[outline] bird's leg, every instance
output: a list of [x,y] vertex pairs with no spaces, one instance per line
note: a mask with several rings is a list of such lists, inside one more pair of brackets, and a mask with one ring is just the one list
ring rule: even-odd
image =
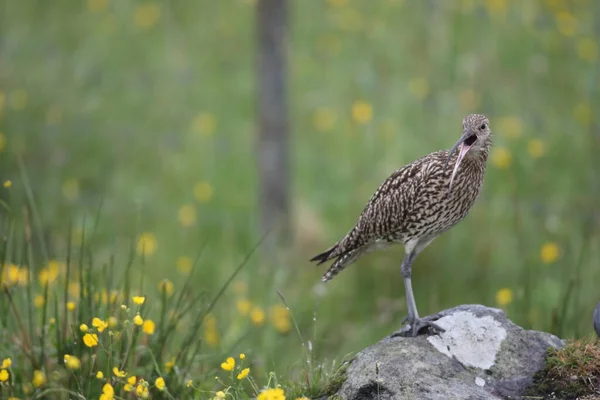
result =
[[418,252],[412,251],[405,255],[401,267],[401,272],[404,280],[405,290],[405,295],[407,302],[408,314],[401,323],[403,324],[408,323],[410,326],[410,336],[416,336],[421,329],[425,327],[430,327],[441,332],[445,331],[436,324],[430,321],[434,318],[427,317],[423,318],[419,318],[419,316],[412,288],[411,278],[412,268],[412,264]]

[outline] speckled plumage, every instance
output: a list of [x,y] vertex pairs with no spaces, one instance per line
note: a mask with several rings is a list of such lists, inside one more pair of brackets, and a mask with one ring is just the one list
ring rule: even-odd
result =
[[488,118],[482,115],[472,114],[463,119],[463,135],[455,147],[474,141],[467,150],[457,171],[450,191],[452,170],[459,156],[456,152],[450,156],[448,164],[450,168],[445,168],[450,151],[442,150],[427,155],[397,170],[379,186],[363,210],[354,227],[339,241],[326,251],[314,257],[311,261],[316,261],[320,264],[332,259],[336,259],[323,277],[323,281],[328,281],[365,253],[396,243],[403,243],[407,253],[418,254],[435,238],[462,220],[467,214],[477,199],[482,185],[491,142]]

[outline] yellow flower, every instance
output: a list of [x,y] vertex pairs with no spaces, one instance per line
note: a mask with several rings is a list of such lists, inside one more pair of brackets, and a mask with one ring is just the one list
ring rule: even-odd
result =
[[560,250],[558,246],[555,242],[548,242],[543,245],[540,251],[540,258],[543,263],[549,264],[555,262],[558,258],[560,254]]
[[214,327],[205,327],[204,337],[205,341],[209,346],[214,347],[218,345],[220,341],[220,338],[218,330]]
[[532,158],[539,158],[544,155],[545,149],[544,142],[539,139],[531,139],[528,143],[528,151],[529,153]]
[[106,383],[104,386],[103,384],[102,393],[105,396],[104,399],[112,399],[114,395],[114,389],[110,383]]
[[41,270],[38,276],[39,282],[40,280],[41,285],[51,284],[55,282],[59,275],[60,271],[64,266],[64,264],[57,261],[50,261],[47,267]]
[[54,325],[56,323],[56,319],[53,317],[49,319],[49,323],[50,325]]
[[191,258],[184,256],[177,258],[177,263],[176,263],[178,271],[182,274],[184,275],[188,275],[190,273],[193,266],[193,262]]
[[153,3],[149,3],[138,6],[134,15],[134,24],[142,28],[149,28],[153,26],[159,20],[161,13],[160,9],[158,5]]
[[504,147],[496,147],[492,152],[491,162],[497,167],[501,169],[506,169],[510,166],[512,158],[510,151]]
[[29,280],[29,272],[26,267],[19,269],[19,275],[18,279],[19,281],[19,285],[23,286],[27,285],[27,284]]
[[505,306],[511,303],[513,298],[513,294],[511,289],[507,288],[504,288],[497,291],[496,296],[496,302],[500,307]]
[[204,324],[204,337],[205,341],[209,346],[214,347],[219,344],[220,339],[218,331],[216,325],[216,319],[213,314],[209,314],[205,317]]
[[149,393],[147,385],[144,380],[140,380],[140,382],[137,386],[136,389],[136,393],[139,397],[146,398],[148,397]]
[[9,188],[12,186],[12,181],[10,180],[6,180],[3,184],[4,187],[8,189]]
[[250,368],[245,368],[237,375],[237,379],[240,380],[241,380],[247,377],[250,371]]
[[221,363],[221,368],[226,371],[231,371],[234,369],[235,365],[235,360],[233,357],[229,357],[225,362]]
[[103,379],[104,377],[104,375],[102,371],[98,371],[96,374],[96,378],[99,379]]
[[158,390],[162,391],[164,390],[166,386],[165,387],[165,382],[163,378],[164,377],[158,377],[155,381],[155,386]]
[[14,91],[10,93],[9,98],[9,103],[12,108],[16,110],[20,110],[24,109],[27,105],[28,101],[28,93],[24,90],[20,89]]
[[113,367],[112,371],[115,376],[122,378],[127,376],[127,373],[124,371],[118,369],[117,367]]
[[241,299],[237,300],[236,305],[238,312],[243,316],[247,316],[250,312],[252,308],[252,304],[249,300],[245,299]]
[[43,296],[42,295],[38,295],[34,297],[33,301],[36,308],[40,308],[45,304],[45,300]]
[[86,346],[90,348],[98,345],[98,338],[97,334],[93,333],[94,334],[86,333],[83,337],[83,341]]
[[68,291],[72,298],[73,297],[78,298],[80,295],[80,286],[78,282],[69,282],[68,287]]
[[67,305],[67,310],[70,311],[71,311],[75,310],[76,306],[75,302],[71,301],[69,301],[68,303],[67,301],[66,307]]
[[134,324],[138,326],[142,326],[144,322],[143,318],[138,314],[133,318],[133,320]]
[[285,395],[283,389],[279,388],[274,388],[272,389],[268,389],[262,392],[258,395],[257,400],[285,400]]
[[579,57],[585,61],[592,63],[597,60],[598,51],[598,47],[595,41],[591,38],[582,38],[578,40],[577,50]]
[[429,83],[425,78],[421,77],[410,79],[409,84],[409,89],[415,98],[421,101],[428,97],[429,91]]
[[140,305],[144,304],[145,300],[145,296],[133,296],[132,299],[135,305]]
[[0,382],[4,382],[8,380],[9,378],[9,374],[7,370],[5,369],[1,369],[0,372]]
[[265,318],[265,312],[259,307],[255,307],[251,310],[250,317],[253,324],[259,326],[263,324],[264,324]]
[[218,399],[224,399],[226,396],[224,392],[222,391],[218,391],[215,393],[215,397]]
[[286,333],[290,331],[292,326],[291,323],[291,318],[289,310],[285,306],[281,305],[276,305],[270,308],[270,316],[271,322],[277,331],[281,333]]
[[81,365],[80,360],[75,356],[69,355],[65,355],[64,358],[65,364],[68,369],[75,370],[79,369]]
[[70,201],[76,201],[79,196],[79,181],[74,178],[69,178],[64,181],[61,188],[63,196]]
[[142,234],[138,239],[137,246],[137,250],[138,254],[142,255],[147,256],[154,254],[157,248],[157,240],[153,233],[146,232]]
[[506,0],[487,0],[485,5],[488,11],[491,16],[503,16],[506,14],[508,5]]
[[81,332],[87,332],[89,328],[86,324],[81,324],[79,328]]
[[201,181],[196,183],[193,189],[194,196],[198,202],[202,203],[206,203],[210,202],[210,201],[213,196],[213,189],[210,183],[205,181]]
[[242,352],[239,356],[240,359],[243,360],[246,358],[245,354],[243,353]]
[[213,134],[216,128],[216,121],[215,117],[211,114],[207,113],[199,113],[194,119],[192,125],[192,130],[196,133],[202,136],[208,136]]
[[522,120],[516,116],[509,116],[500,118],[496,121],[497,131],[500,135],[504,135],[511,139],[516,139],[522,136],[522,133],[524,129],[524,125]]
[[148,319],[144,321],[142,327],[143,332],[149,335],[153,335],[155,331],[155,324],[152,320]]
[[46,377],[44,372],[40,370],[35,370],[33,376],[32,383],[35,388],[38,388],[42,386],[46,383]]
[[188,204],[180,207],[178,213],[178,217],[180,224],[184,227],[189,227],[193,225],[196,221],[196,210],[193,205]]
[[172,357],[169,361],[165,362],[164,367],[165,371],[168,373],[170,373],[172,371],[175,364],[175,357]]
[[127,392],[129,392],[133,391],[137,380],[136,376],[129,376],[131,377],[127,378],[127,382],[124,386],[124,390]]
[[372,106],[368,103],[364,101],[356,101],[352,106],[352,116],[355,122],[359,124],[366,124],[372,120],[373,111]]
[[94,326],[98,331],[99,332],[103,332],[108,326],[108,324],[104,321],[96,317],[92,319],[92,326]]
[[171,281],[167,279],[163,279],[158,285],[158,289],[160,293],[164,293],[168,296],[170,296],[173,292],[173,284]]
[[112,316],[110,318],[109,316],[107,323],[109,328],[115,328],[118,324],[118,319],[116,317]]
[[[5,264],[4,276],[3,279],[8,286],[11,286],[18,283],[19,282],[20,274],[20,268],[17,266],[13,264],[8,265],[8,266]],[[25,268],[25,272],[27,272]]]
[[192,380],[188,380],[186,383],[186,387],[188,387],[188,388],[193,386],[193,382]]
[[560,33],[567,37],[571,37],[575,35],[577,31],[578,22],[577,18],[573,16],[573,15],[566,11],[561,11],[557,13],[555,18],[556,20],[557,27]]
[[0,368],[7,369],[11,367],[12,365],[12,360],[9,356],[8,358],[3,359],[2,363],[0,367]]
[[87,2],[87,6],[90,11],[95,12],[99,12],[103,11],[107,8],[108,2],[108,0],[88,0]]
[[314,112],[313,117],[313,125],[316,130],[320,132],[326,132],[331,131],[335,124],[337,120],[337,116],[334,110],[330,108],[326,107],[320,107]]

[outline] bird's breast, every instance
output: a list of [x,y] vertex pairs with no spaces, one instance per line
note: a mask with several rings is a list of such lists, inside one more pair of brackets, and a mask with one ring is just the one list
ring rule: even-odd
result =
[[409,234],[406,238],[429,235],[437,235],[447,230],[465,218],[477,199],[482,186],[485,169],[485,163],[482,167],[466,159],[457,172],[451,191],[448,191],[450,180],[449,175],[442,173],[431,174],[429,178],[423,184],[419,194],[415,199],[412,211],[409,215],[406,230]]

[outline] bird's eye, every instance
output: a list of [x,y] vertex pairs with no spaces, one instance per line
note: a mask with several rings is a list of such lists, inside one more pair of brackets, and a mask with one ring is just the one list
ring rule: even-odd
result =
[[486,124],[483,124],[480,126],[480,130],[485,130],[486,128]]

